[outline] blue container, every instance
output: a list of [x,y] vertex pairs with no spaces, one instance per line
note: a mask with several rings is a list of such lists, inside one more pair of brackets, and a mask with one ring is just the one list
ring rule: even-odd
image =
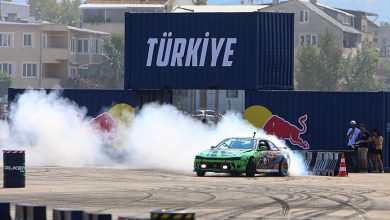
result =
[[[86,107],[88,111],[87,114],[91,116],[95,116],[105,111],[113,105],[120,103],[125,103],[131,106],[135,107],[139,105],[133,91],[117,90],[110,90],[88,89],[65,89],[57,90],[52,89],[44,91],[49,92],[58,91],[64,97],[75,102],[81,107]],[[18,95],[22,94],[27,90],[23,89],[8,88],[8,103],[11,103],[17,99]]]
[[[317,92],[295,91],[246,91],[246,113],[246,118],[250,117],[258,127],[262,127],[278,136],[281,136],[292,149],[329,150],[341,150],[346,149],[347,141],[346,135],[350,120],[354,120],[358,123],[365,123],[369,131],[375,128],[379,130],[384,137],[385,142],[382,156],[386,167],[390,167],[390,151],[388,147],[390,143],[390,93],[380,92]],[[251,106],[257,106],[252,108],[248,110]]]
[[245,89],[249,90],[266,89],[280,89],[293,90],[294,24],[294,13],[276,13],[254,12],[251,13],[126,13],[125,36],[125,89]]

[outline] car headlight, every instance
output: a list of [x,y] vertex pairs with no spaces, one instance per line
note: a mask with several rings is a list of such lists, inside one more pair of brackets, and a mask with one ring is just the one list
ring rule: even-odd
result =
[[207,165],[206,164],[202,164],[199,166],[203,169],[207,168]]

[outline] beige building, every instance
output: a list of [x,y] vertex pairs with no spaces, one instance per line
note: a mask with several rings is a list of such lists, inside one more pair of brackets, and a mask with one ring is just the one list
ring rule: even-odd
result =
[[112,33],[124,33],[125,21],[125,12],[131,12],[154,13],[161,13],[166,11],[165,6],[166,0],[87,0],[83,4],[79,6],[80,11],[81,25],[84,28]]
[[313,46],[317,46],[319,33],[326,29],[330,30],[334,35],[336,40],[343,49],[344,55],[352,54],[356,53],[357,48],[361,42],[361,32],[354,28],[354,15],[350,13],[318,3],[317,0],[303,1],[305,0],[292,0],[284,1],[274,0],[272,5],[260,10],[270,12],[274,11],[291,12],[295,14],[295,23],[294,46],[297,47],[304,44],[312,44]]
[[108,33],[76,28],[60,24],[42,23],[30,23],[0,22],[0,71],[9,73],[12,77],[12,87],[17,88],[51,88],[57,86],[64,86],[69,77],[87,72],[90,65],[99,64],[104,60],[102,55],[104,38],[109,36]]

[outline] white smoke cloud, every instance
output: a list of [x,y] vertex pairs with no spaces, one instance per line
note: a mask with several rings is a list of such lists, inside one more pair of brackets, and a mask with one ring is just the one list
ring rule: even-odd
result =
[[[121,160],[115,160],[107,154],[107,146],[104,145],[95,130],[88,124],[89,119],[82,120],[86,111],[67,99],[61,98],[57,92],[48,94],[44,91],[29,91],[21,96],[11,107],[9,124],[0,121],[0,148],[16,150],[21,149],[26,150],[26,159],[27,165],[36,166],[125,166],[134,168],[191,171],[193,167],[193,161],[196,154],[217,144],[222,140],[229,137],[251,137],[256,130],[258,137],[262,137],[270,140],[279,146],[285,146],[284,142],[272,136],[265,135],[261,130],[257,130],[243,119],[241,115],[233,112],[228,113],[218,125],[214,126],[204,125],[199,121],[179,113],[175,107],[168,105],[149,104],[144,106],[132,121],[131,126],[120,132],[125,147],[119,152]],[[290,175],[304,175],[303,160],[297,155],[293,154]]]

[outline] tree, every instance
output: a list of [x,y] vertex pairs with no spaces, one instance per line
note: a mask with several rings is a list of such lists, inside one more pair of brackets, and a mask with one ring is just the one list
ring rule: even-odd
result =
[[315,48],[308,44],[299,48],[297,56],[296,77],[296,81],[297,89],[304,90],[316,90],[318,86],[317,85],[318,81],[317,76],[317,71],[319,63]]
[[55,0],[27,0],[27,2],[30,6],[30,11],[32,16],[33,16],[38,20],[49,21],[49,22],[66,24],[69,25],[76,26],[80,23],[79,16],[78,8],[82,2],[79,0],[62,0],[58,2]]
[[383,80],[381,83],[380,81],[382,89],[386,89],[389,90],[390,88],[390,61],[386,59],[383,58],[379,60],[378,69],[377,71],[382,75],[383,75]]
[[79,13],[78,8],[81,4],[81,0],[62,0],[59,4],[59,11],[61,15],[60,20],[60,21],[62,24],[66,24],[72,26],[78,26],[80,23],[80,17]]
[[104,52],[105,60],[100,64],[92,67],[92,71],[95,75],[95,79],[106,88],[123,88],[124,82],[124,36],[121,34],[112,34],[109,40],[106,40],[104,46]]
[[381,90],[381,85],[377,82],[375,78],[375,74],[377,70],[379,62],[379,53],[371,42],[366,41],[362,43],[362,47],[357,52],[356,56],[350,56],[345,60],[344,65],[344,90],[351,91],[374,91]]
[[208,0],[192,0],[193,4],[196,5],[207,5]]
[[93,79],[87,76],[83,76],[77,75],[73,78],[72,79],[68,79],[67,83],[66,88],[70,88],[85,89],[98,88],[102,88],[102,86],[97,83],[96,80]]
[[306,90],[312,90],[333,91],[339,89],[339,84],[342,78],[342,50],[340,45],[336,42],[333,34],[327,29],[319,34],[318,49],[309,44],[304,45],[299,48],[297,57],[296,78],[297,89]]
[[0,70],[0,97],[2,97],[7,94],[8,94],[8,89],[11,85],[11,78],[9,74],[4,72],[1,72]]

